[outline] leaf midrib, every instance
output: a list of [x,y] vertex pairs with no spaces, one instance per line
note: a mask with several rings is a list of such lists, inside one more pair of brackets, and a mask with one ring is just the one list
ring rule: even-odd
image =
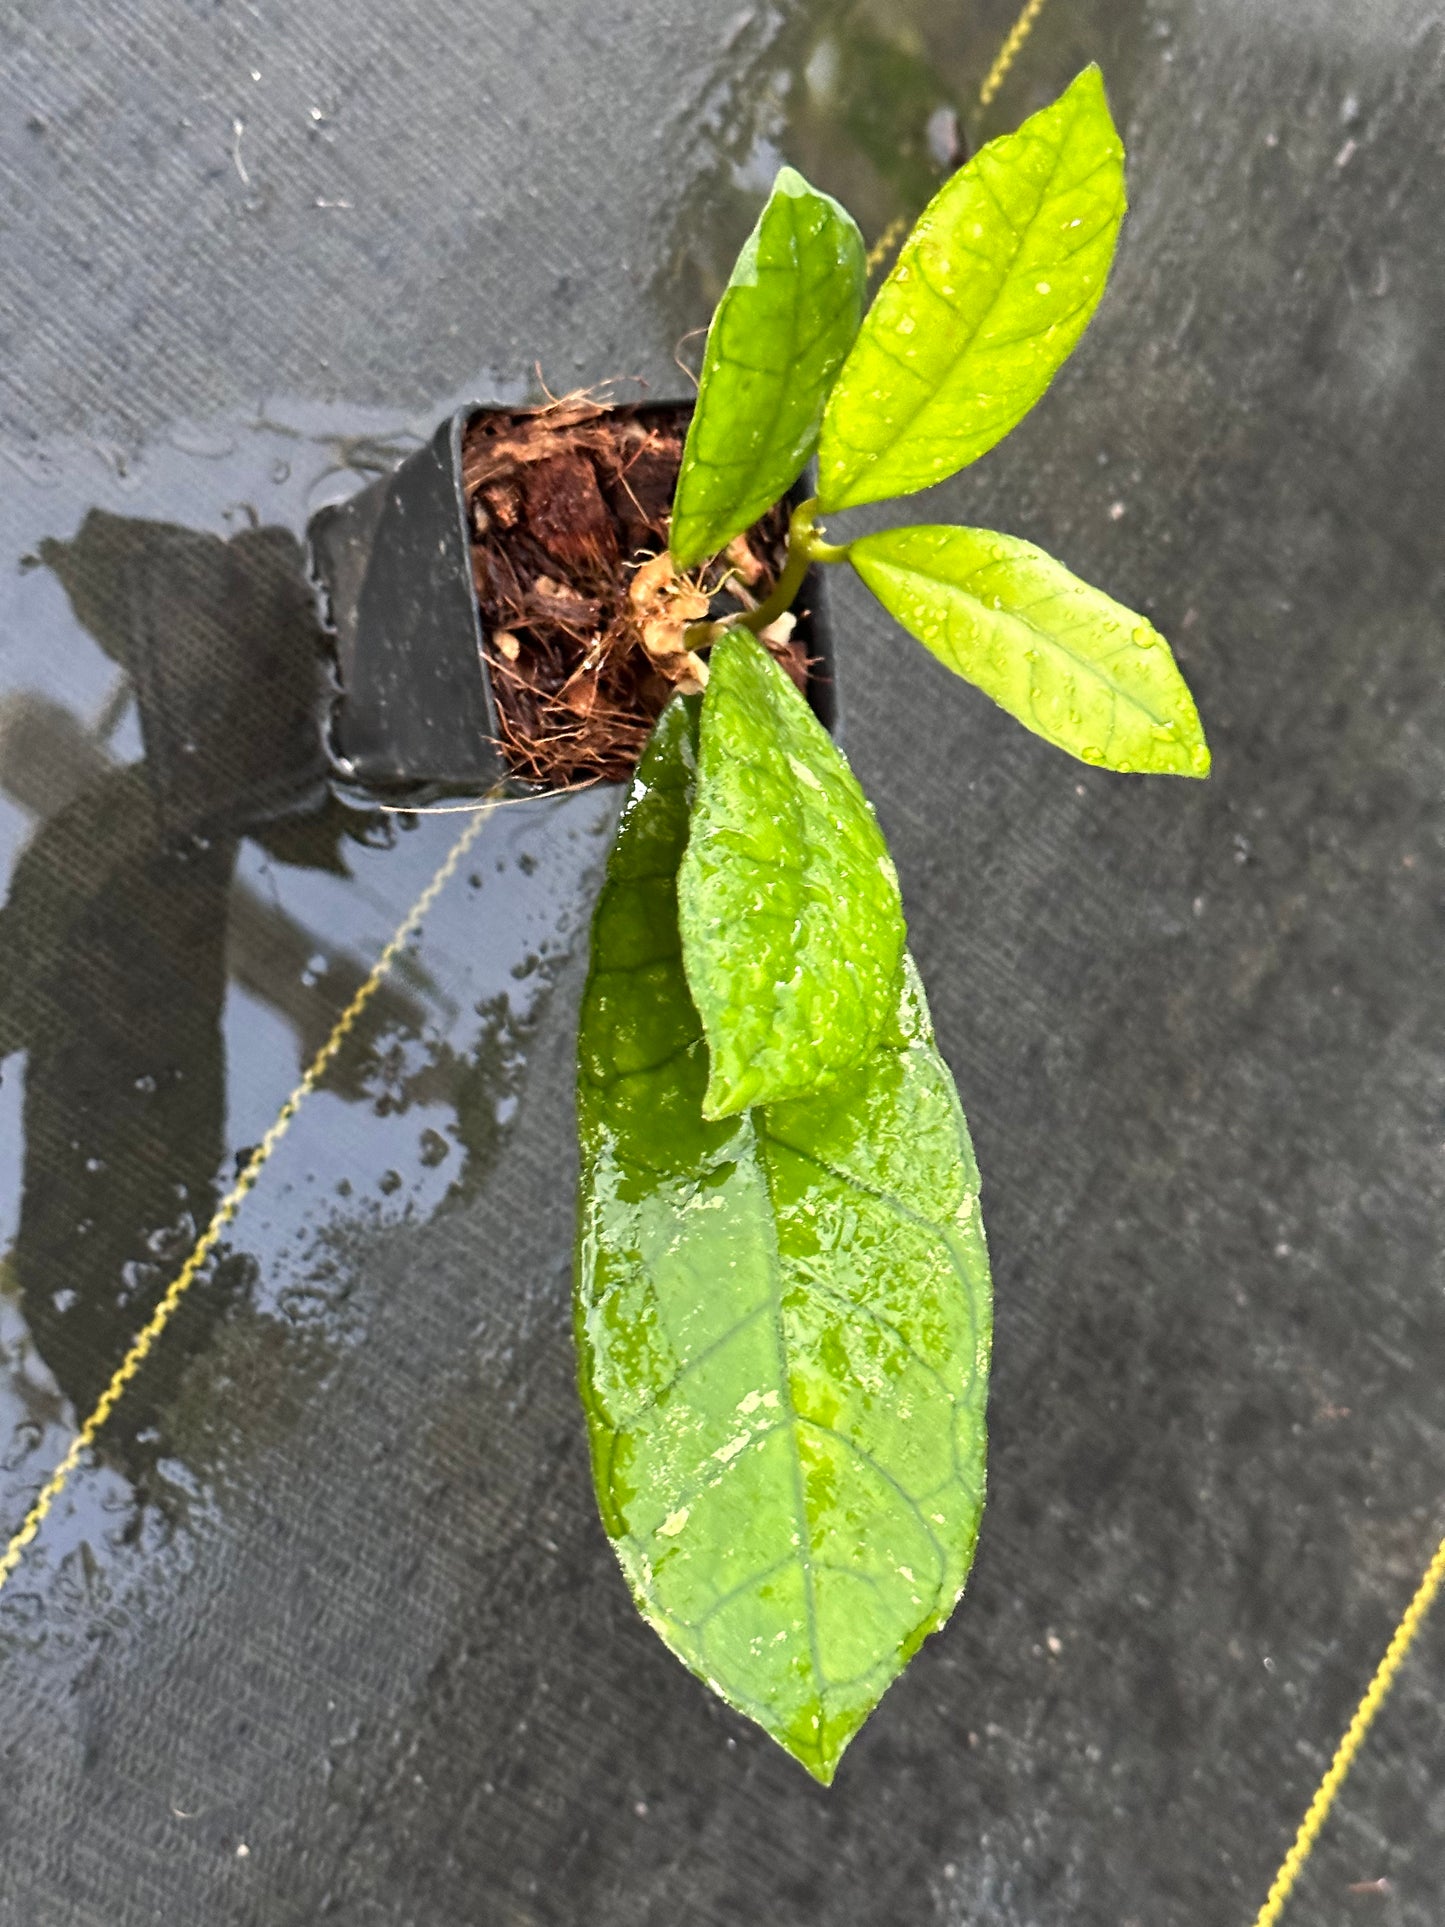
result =
[[[793,1398],[789,1349],[782,1299],[787,1272],[778,1237],[780,1211],[766,1145],[774,1143],[794,1156],[806,1157],[847,1189],[874,1198],[906,1220],[937,1235],[948,1250],[951,1268],[957,1274],[957,1258],[945,1227],[909,1207],[892,1194],[863,1183],[768,1130],[766,1107],[756,1107],[751,1115],[755,1138],[755,1155],[768,1200],[769,1305],[772,1312],[780,1375],[781,1424],[788,1429],[800,1554],[807,1590],[810,1646],[820,1710],[824,1710],[828,1689],[839,1685],[827,1676],[818,1649],[810,1522],[804,1488],[798,1428],[807,1424],[836,1438],[896,1493],[916,1518],[938,1557],[940,1587],[949,1569],[948,1551],[926,1518],[919,1501],[875,1455],[842,1432],[800,1413]],[[918,1351],[906,1335],[867,1304],[855,1305],[835,1293],[826,1293],[852,1313],[869,1318],[895,1335],[907,1355],[941,1385],[953,1410],[961,1401],[947,1386],[937,1368]],[[959,1483],[955,1441],[951,1436],[952,1482]],[[806,1292],[812,1288],[805,1280],[800,1287]]]
[[[851,1683],[832,1679],[824,1666],[819,1641],[815,1564],[801,1450],[801,1432],[805,1425],[833,1438],[890,1489],[915,1518],[937,1557],[938,1579],[930,1588],[934,1610],[946,1586],[950,1552],[928,1521],[921,1502],[875,1454],[842,1431],[799,1411],[793,1394],[790,1347],[783,1298],[789,1275],[778,1237],[780,1212],[765,1146],[773,1141],[794,1155],[804,1155],[783,1137],[773,1138],[765,1123],[766,1107],[755,1107],[749,1114],[754,1133],[753,1162],[767,1201],[765,1236],[768,1275],[766,1296],[705,1350],[708,1357],[728,1344],[760,1315],[768,1314],[773,1330],[780,1415],[773,1424],[750,1434],[749,1444],[785,1431],[797,1544],[771,1566],[761,1569],[733,1588],[730,1598],[757,1586],[785,1566],[796,1564],[802,1573],[813,1704],[820,1720],[812,1753],[821,1766],[834,1763],[825,1739],[829,1699]],[[940,1384],[955,1411],[961,1406],[936,1369],[895,1326],[867,1305],[855,1305],[835,1293],[821,1292],[851,1315],[862,1315],[897,1337],[906,1354]],[[955,1273],[958,1264],[945,1228],[904,1206],[901,1201],[813,1158],[845,1187],[870,1196],[938,1235],[947,1246]],[[747,1461],[741,1453],[704,1481],[671,1496],[675,1505],[689,1505],[699,1491],[726,1478]],[[655,1398],[627,1418],[606,1421],[614,1438],[657,1406]],[[954,1436],[950,1430],[950,1474],[943,1486],[962,1486]],[[689,1376],[699,1359],[689,1361],[666,1388],[670,1391]],[[722,1602],[714,1601],[704,1618],[711,1617]],[[701,1622],[687,1622],[694,1635],[700,1631]]]
[[[1156,726],[1164,726],[1171,718],[1157,712],[1132,692],[1124,690],[1086,657],[1072,653],[1055,633],[1042,628],[1030,618],[1028,611],[1050,597],[1045,595],[1023,609],[991,608],[977,592],[941,576],[934,576],[911,564],[878,561],[873,566],[929,584],[939,585],[975,602],[986,619],[1008,618],[1021,624],[1056,656],[1095,680],[1117,705],[1121,700]],[[1122,653],[1125,648],[1138,646],[1124,643],[1116,653]],[[1032,680],[1030,676],[1030,699],[1032,703]]]
[[[809,831],[809,814],[804,786],[789,768],[782,782],[789,815],[789,835],[785,845],[798,853],[792,861],[755,857],[752,852],[732,852],[734,857],[798,880],[789,909],[794,927],[802,930],[802,939],[795,949],[802,960],[818,948],[827,949],[826,941],[819,945],[819,922],[826,922],[828,894],[818,890],[811,879],[822,861],[825,872],[831,868],[819,855],[816,841]],[[828,1075],[844,1073],[864,1063],[878,1042],[864,1039],[855,1055],[835,1062],[814,1045],[816,1062]],[[733,766],[752,769],[768,778],[777,774],[775,765],[742,752],[729,756]],[[861,847],[848,828],[843,835],[849,854],[865,874],[871,853]],[[772,1056],[773,1046],[765,1042],[759,1054]],[[866,1017],[866,1001],[860,996],[860,1021]],[[772,920],[781,921],[788,912],[771,912]],[[776,1011],[779,1000],[770,996],[770,1007]],[[803,1095],[802,1088],[786,1095]],[[698,995],[689,983],[695,1002]],[[721,1113],[716,1122],[732,1113]],[[714,828],[714,835],[728,833]]]
[[824,1742],[827,1688],[820,1648],[810,1522],[807,1509],[798,1429],[800,1418],[793,1395],[790,1360],[782,1306],[784,1267],[778,1233],[778,1212],[766,1159],[762,1154],[762,1132],[755,1124],[755,1160],[767,1200],[767,1238],[769,1269],[769,1296],[780,1375],[780,1395],[788,1437],[787,1445],[792,1477],[799,1560],[803,1571],[807,1630],[818,1717],[815,1754],[821,1764],[827,1760]]

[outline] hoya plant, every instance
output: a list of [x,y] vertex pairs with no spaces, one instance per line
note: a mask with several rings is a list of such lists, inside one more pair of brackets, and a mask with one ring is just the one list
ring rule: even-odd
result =
[[920,491],[985,454],[1039,401],[1103,294],[1125,205],[1124,158],[1097,68],[1088,68],[1057,101],[978,153],[927,206],[865,315],[865,248],[851,216],[789,168],[782,169],[713,318],[672,510],[668,572],[697,608],[696,573],[784,496],[816,455],[817,493],[792,512],[786,562],[773,593],[729,626],[696,622],[687,633],[704,693],[678,696],[662,715],[627,798],[596,913],[581,1025],[578,1098],[583,1177],[574,1317],[600,1513],[642,1614],[683,1661],[826,1784],[848,1742],[925,1637],[948,1618],[970,1572],[983,1502],[991,1289],[974,1154],[907,945],[897,875],[855,776],[785,671],[756,637],[786,613],[812,564],[849,564],[890,612],[949,668],[1065,752],[1111,770],[1205,776],[1210,759],[1191,695],[1157,630],[1019,536],[971,527],[908,524],[831,543],[818,517]]

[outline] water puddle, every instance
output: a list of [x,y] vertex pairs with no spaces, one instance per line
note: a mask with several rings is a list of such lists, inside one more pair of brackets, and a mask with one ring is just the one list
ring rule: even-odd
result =
[[708,65],[696,91],[667,133],[673,173],[691,184],[673,208],[672,240],[653,292],[679,335],[705,323],[779,164],[790,163],[850,208],[870,246],[916,214],[965,155],[1047,102],[1091,59],[1103,64],[1116,116],[1123,126],[1132,104],[1136,74],[1149,53],[1146,0],[1091,0],[1043,9],[1006,87],[986,109],[979,106],[979,90],[1019,12],[1017,0],[985,0],[967,7],[939,8],[920,0],[854,0],[844,7],[817,1],[782,13],[762,7],[743,10],[723,26],[721,57]]
[[[251,421],[182,425],[137,457],[79,445],[28,456],[0,515],[0,859],[6,875],[0,934],[0,1518],[16,1524],[245,1160],[466,821],[457,815],[395,815],[333,794],[316,736],[318,639],[301,546],[307,516],[394,465],[449,404],[419,422],[273,406]],[[158,1350],[107,1424],[94,1465],[74,1480],[0,1602],[0,1633],[63,1651],[78,1631],[71,1613],[167,1586],[351,1347],[364,1340],[371,1310],[358,1253],[371,1237],[475,1195],[515,1117],[526,1079],[528,1041],[585,920],[614,800],[601,794],[500,808],[284,1144]]]

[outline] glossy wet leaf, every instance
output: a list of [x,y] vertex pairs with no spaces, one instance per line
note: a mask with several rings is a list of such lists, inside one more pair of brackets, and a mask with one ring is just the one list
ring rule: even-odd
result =
[[899,970],[894,1021],[869,1060],[824,1094],[710,1123],[701,1114],[708,1055],[680,959],[674,881],[687,834],[693,750],[682,704],[666,712],[632,790],[596,913],[581,1028],[578,1095],[582,1172],[575,1325],[600,1512],[640,1610],[681,1660],[827,1782],[845,1745],[925,1636],[948,1618],[971,1564],[982,1503],[990,1302],[976,1167],[950,1076],[933,1043],[921,991],[908,961]]
[[1194,701],[1164,638],[1149,622],[1074,576],[1045,552],[1018,538],[980,529],[919,525],[860,538],[849,547],[850,561],[883,604],[948,667],[975,684],[1030,729],[1088,763],[1120,770],[1204,777],[1211,759]]
[[854,220],[837,202],[815,190],[794,170],[785,166],[736,265],[709,329],[697,402],[686,442],[674,505],[670,547],[679,566],[687,568],[722,549],[784,495],[816,448],[825,399],[861,321],[866,277],[863,241]]
[[698,790],[691,836],[679,879],[681,930],[687,974],[712,1052],[706,1114],[721,1117],[753,1104],[808,1092],[866,1057],[896,1007],[895,979],[906,936],[896,874],[875,818],[851,771],[785,672],[749,633],[736,630],[713,649],[702,716]]
[[1090,66],[1055,103],[1031,117],[1017,132],[992,141],[947,182],[924,211],[872,305],[827,404],[819,454],[820,500],[827,511],[915,491],[940,481],[986,452],[1034,406],[1076,344],[1102,295],[1126,204],[1122,145],[1113,124],[1098,69]]

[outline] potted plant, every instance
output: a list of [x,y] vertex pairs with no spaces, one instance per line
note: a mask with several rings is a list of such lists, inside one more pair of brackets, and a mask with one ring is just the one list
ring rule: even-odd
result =
[[[990,1288],[974,1153],[907,946],[898,881],[873,814],[828,729],[831,667],[817,655],[818,571],[845,563],[943,663],[1070,755],[1113,770],[1204,777],[1210,758],[1193,700],[1159,632],[1020,537],[926,524],[829,541],[819,518],[925,489],[987,452],[1041,397],[1098,306],[1125,209],[1123,150],[1093,66],[1056,101],[969,160],[927,206],[866,313],[864,246],[849,215],[785,167],[713,316],[692,418],[609,417],[585,399],[444,433],[415,469],[465,539],[466,581],[400,492],[350,511],[356,556],[388,514],[457,610],[493,760],[544,786],[635,768],[595,915],[579,1042],[580,1223],[574,1298],[579,1371],[600,1512],[640,1610],[679,1657],[825,1782],[881,1693],[954,1606],[970,1569],[983,1503]],[[353,641],[374,618],[338,521],[322,536]]]
[[[632,776],[653,723],[676,686],[696,686],[678,642],[690,610],[724,619],[753,611],[781,572],[788,547],[788,511],[806,498],[798,483],[684,584],[658,580],[692,403],[659,401],[619,406],[576,394],[539,409],[462,408],[393,474],[312,518],[308,545],[335,651],[337,685],[328,730],[334,765],[344,783],[401,805],[504,790],[541,793]],[[826,728],[837,728],[834,658],[818,569],[812,569],[773,643]]]

